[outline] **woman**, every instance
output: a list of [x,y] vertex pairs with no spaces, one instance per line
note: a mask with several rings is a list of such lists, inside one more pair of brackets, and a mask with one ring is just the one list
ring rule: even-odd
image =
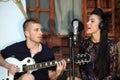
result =
[[90,35],[90,37],[89,38],[82,41],[81,40],[80,46],[81,44],[80,48],[80,52],[89,54],[91,57],[91,62],[85,65],[80,66],[80,71],[82,80],[115,80],[117,70],[118,62],[118,51],[115,43],[112,41],[108,39],[108,23],[107,18],[104,12],[99,8],[95,8],[91,13],[89,17],[89,19],[87,23],[86,32],[86,33]]

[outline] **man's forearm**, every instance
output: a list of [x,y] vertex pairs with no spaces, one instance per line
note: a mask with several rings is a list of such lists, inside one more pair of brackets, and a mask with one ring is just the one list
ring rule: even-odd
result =
[[57,80],[59,78],[60,74],[59,74],[55,71],[48,71],[50,80]]
[[7,63],[4,59],[0,53],[0,65],[4,67],[8,68],[8,64]]

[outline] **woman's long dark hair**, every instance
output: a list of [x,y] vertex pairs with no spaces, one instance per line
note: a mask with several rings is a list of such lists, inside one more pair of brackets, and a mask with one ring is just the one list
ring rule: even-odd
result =
[[103,23],[102,27],[104,28],[101,29],[100,42],[99,47],[99,51],[98,51],[96,60],[95,69],[94,70],[96,75],[99,79],[100,80],[104,78],[104,77],[108,75],[109,71],[110,62],[109,58],[110,59],[107,47],[108,35],[108,22],[107,18],[105,14],[100,8],[95,8],[97,9],[93,10],[94,11],[90,14],[93,14],[98,15],[101,19],[101,20]]

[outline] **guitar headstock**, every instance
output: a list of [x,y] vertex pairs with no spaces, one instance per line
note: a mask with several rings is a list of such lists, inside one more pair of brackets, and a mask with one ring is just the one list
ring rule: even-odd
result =
[[74,57],[75,59],[75,63],[81,65],[83,65],[90,62],[91,60],[91,56],[88,54],[76,54],[78,55]]

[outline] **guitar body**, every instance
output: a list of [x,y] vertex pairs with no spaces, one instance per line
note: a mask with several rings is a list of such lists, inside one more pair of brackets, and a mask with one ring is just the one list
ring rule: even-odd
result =
[[[10,57],[6,59],[7,62],[15,65],[19,67],[19,72],[23,72],[23,65],[30,65],[35,64],[35,61],[31,58],[28,57],[26,58],[22,61],[20,61],[15,58]],[[8,70],[9,69],[3,68],[5,67],[0,66],[0,79],[3,80],[13,80],[14,79],[14,75],[10,74]]]
[[[12,57],[8,57],[10,58],[5,59],[8,63],[13,64],[19,67],[19,72],[27,72],[32,73],[30,72],[34,71],[38,69],[41,69],[49,67],[56,66],[57,65],[57,61],[55,60],[46,62],[38,63],[35,64],[35,63],[34,59],[33,59],[29,57],[25,58],[24,60],[20,61],[17,59]],[[74,59],[75,59],[75,63],[78,64],[83,65],[81,64],[89,63],[91,61],[91,57],[87,54],[81,54],[77,55]],[[0,66],[0,80],[13,80],[14,79],[14,75],[10,74],[8,70],[9,69],[3,68],[5,67]],[[70,62],[70,60],[69,58],[63,60],[66,60],[66,62]]]

